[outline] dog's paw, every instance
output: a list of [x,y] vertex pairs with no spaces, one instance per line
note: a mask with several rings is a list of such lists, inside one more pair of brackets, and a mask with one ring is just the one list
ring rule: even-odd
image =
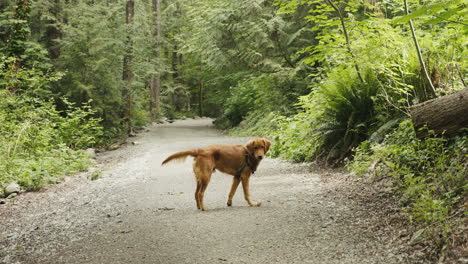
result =
[[249,205],[252,207],[260,207],[261,206],[261,202],[257,202],[259,203],[253,203]]
[[227,204],[227,206],[230,206],[228,207],[232,206],[232,201],[228,201]]

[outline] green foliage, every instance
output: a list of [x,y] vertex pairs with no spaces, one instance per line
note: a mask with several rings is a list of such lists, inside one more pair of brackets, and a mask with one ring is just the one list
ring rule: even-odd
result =
[[412,214],[414,220],[431,224],[436,223],[443,223],[452,212],[452,208],[461,202],[468,193],[466,187],[468,183],[466,176],[466,172],[468,164],[468,137],[463,135],[450,139],[438,137],[431,137],[424,139],[417,139],[410,120],[406,120],[393,132],[388,135],[382,144],[369,144],[366,140],[357,148],[354,161],[349,165],[349,169],[360,175],[368,173],[378,177],[392,176],[401,193],[401,201]]
[[324,158],[330,161],[343,159],[350,151],[354,147],[367,138],[376,122],[374,103],[374,99],[379,89],[377,83],[370,75],[366,78],[367,82],[363,83],[358,80],[349,77],[353,69],[340,69],[330,75],[329,79],[308,96],[302,97],[300,105],[304,111],[290,118],[285,118],[279,130],[273,133],[276,146],[274,152],[281,156],[297,161],[303,161],[315,158]]
[[122,80],[122,57],[124,53],[124,39],[122,6],[99,1],[94,3],[88,2],[80,2],[75,5],[66,6],[64,12],[68,12],[67,22],[61,25],[63,33],[61,38],[55,41],[60,45],[61,53],[54,63],[59,70],[66,72],[62,79],[53,87],[58,95],[65,96],[79,105],[92,99],[92,105],[98,116],[103,119],[103,125],[107,129],[106,136],[111,137],[120,133],[122,98],[121,100]]
[[245,136],[261,136],[268,137],[272,135],[272,131],[276,131],[279,127],[278,118],[278,114],[275,112],[271,112],[266,115],[262,109],[257,111],[252,111],[245,117],[244,122],[237,127],[230,130],[230,135]]
[[4,34],[6,39],[8,39],[5,46],[0,48],[0,51],[8,56],[17,57],[15,58],[19,59],[24,55],[26,48],[27,38],[30,32],[30,30],[28,26],[28,22],[31,10],[29,1],[16,1],[16,5],[12,5],[10,9],[6,12],[2,12],[1,16],[2,18],[0,24],[0,34]]
[[[375,120],[375,113],[373,100],[377,93],[378,87],[375,81],[370,77],[366,78],[366,83],[363,83],[356,79],[354,81],[349,79],[344,71],[338,72],[336,76],[330,75],[330,82],[327,82],[323,88],[317,90],[315,95],[317,104],[315,107],[321,108],[322,114],[312,121],[313,127],[311,131],[314,137],[318,138],[320,144],[318,151],[329,151],[328,158],[338,158],[334,152],[338,151],[343,158],[354,147],[369,136],[369,132]],[[317,153],[318,157],[322,154]]]
[[96,170],[94,171],[87,176],[88,178],[89,179],[93,181],[98,179],[102,177],[103,175],[102,171],[98,170]]
[[202,80],[206,107],[202,107],[205,112],[218,117],[217,124],[224,128],[236,126],[251,112],[267,114],[274,110],[283,114],[295,112],[290,108],[299,96],[307,94],[309,90],[307,83],[310,68],[301,62],[305,54],[295,54],[305,45],[310,44],[311,36],[310,30],[303,26],[302,14],[294,15],[277,15],[276,10],[271,1],[260,0],[248,1],[216,1],[185,3],[187,7],[187,15],[191,25],[183,30],[180,35],[183,42],[181,52],[193,60],[195,69],[189,72]]
[[316,114],[315,112],[306,110],[305,112],[301,112],[291,117],[278,117],[276,121],[279,123],[279,129],[271,134],[274,141],[270,153],[273,157],[282,157],[295,162],[310,161],[317,151],[317,143],[318,139],[310,134],[311,128],[311,122],[304,122]]
[[50,86],[49,84],[60,79],[63,74],[59,72],[53,73],[45,73],[41,69],[33,68],[29,69],[24,67],[17,68],[19,62],[17,58],[11,57],[1,57],[0,66],[0,88],[15,91],[25,92],[30,95],[36,95],[42,97],[46,97],[46,95],[50,95]]
[[394,23],[407,23],[411,19],[421,18],[422,22],[426,24],[452,23],[455,24],[467,14],[466,7],[466,3],[462,0],[451,0],[442,2],[436,1],[427,1],[428,3],[424,5],[418,6],[410,14],[402,16],[395,17],[393,20]]
[[[90,161],[77,150],[123,137],[130,127],[140,127],[162,115],[171,119],[197,115],[217,117],[216,125],[223,128],[235,128],[230,132],[240,135],[263,135],[274,139],[271,155],[299,162],[322,159],[337,165],[355,149],[355,157],[349,168],[359,174],[370,173],[380,176],[391,175],[401,190],[402,201],[417,222],[442,223],[466,195],[467,184],[463,172],[466,168],[466,136],[449,139],[433,137],[423,140],[416,139],[409,122],[405,121],[395,130],[412,105],[465,88],[467,54],[466,0],[407,0],[412,13],[406,15],[401,0],[370,1],[348,0],[252,0],[162,1],[160,20],[156,19],[153,1],[135,0],[133,23],[125,23],[125,1],[118,2],[107,0],[65,2],[48,0],[26,1],[7,0],[0,3],[0,97],[0,184],[18,180],[27,189],[36,189],[64,174],[84,169]],[[436,91],[432,91],[421,73],[420,64],[407,22],[412,19],[423,57]],[[161,80],[160,110],[155,111],[150,92],[157,77]],[[123,83],[124,60],[127,64],[131,80]],[[157,24],[161,24],[162,32],[156,32]]]
[[[353,148],[374,134],[374,141],[383,133],[392,127],[395,119],[407,115],[407,108],[413,104],[429,99],[431,94],[419,71],[419,64],[410,35],[403,28],[396,26],[391,18],[402,14],[401,4],[391,0],[386,6],[377,3],[364,5],[359,1],[333,1],[339,10],[344,13],[344,26],[348,28],[350,49],[346,49],[347,44],[337,11],[328,3],[321,1],[276,1],[282,14],[300,13],[301,8],[309,8],[308,16],[303,17],[312,24],[317,44],[303,48],[300,53],[309,55],[303,61],[315,67],[309,85],[315,89],[310,95],[301,99],[300,104],[304,112],[288,118],[278,132],[271,131],[277,139],[278,155],[298,161],[322,158],[329,160],[340,160],[347,156]],[[454,21],[444,21],[436,27],[426,29],[424,34],[418,36],[426,56],[431,56],[432,61],[428,59],[426,63],[431,70],[432,77],[438,86],[437,93],[442,94],[460,89],[464,87],[460,77],[462,73],[458,67],[464,63],[460,56],[466,52],[460,41],[466,41],[466,37],[462,37],[463,26],[456,22],[462,12],[458,9],[462,5],[460,1],[452,1],[449,6],[457,9],[453,17]],[[417,19],[424,20],[438,15],[450,8],[431,1],[427,1],[428,6],[417,13]],[[365,73],[364,82],[358,81],[355,65],[359,65],[361,73]],[[411,8],[415,7],[415,2],[411,2]]]
[[265,74],[255,78],[248,80],[241,81],[238,86],[230,88],[230,95],[226,101],[224,107],[224,112],[223,117],[230,121],[229,128],[237,125],[246,118],[247,114],[255,112],[257,115],[261,113],[268,113],[274,110],[281,111],[280,107],[275,109],[273,106],[282,106],[281,93],[275,89],[274,78]]
[[67,111],[57,111],[52,103],[43,101],[36,98],[16,95],[4,90],[0,91],[1,100],[0,104],[0,145],[0,185],[15,181],[28,190],[33,190],[58,180],[64,175],[75,172],[85,170],[91,163],[88,157],[79,151],[70,148],[83,148],[93,146],[101,132],[101,128],[98,124],[99,120],[89,116],[93,114],[88,105],[81,109],[70,104]]
[[95,145],[103,134],[100,124],[101,119],[93,117],[95,114],[90,105],[91,101],[87,104],[83,104],[82,107],[78,107],[64,98],[63,102],[66,106],[66,110],[62,111],[61,115],[56,116],[54,121],[56,122],[57,135],[63,142],[67,146],[73,149],[83,149]]
[[[47,0],[37,0],[33,6],[31,17],[32,38],[46,47],[52,59],[53,67],[57,70],[63,72],[63,77],[50,88],[51,96],[56,98],[67,97],[71,102],[81,105],[92,100],[90,104],[96,116],[102,119],[101,123],[104,127],[103,137],[106,142],[111,142],[117,137],[125,136],[124,121],[123,117],[127,103],[131,104],[130,121],[132,126],[141,127],[149,122],[151,115],[150,111],[148,87],[152,76],[169,72],[164,58],[156,58],[156,41],[153,37],[154,27],[152,1],[135,0],[134,23],[127,25],[125,21],[125,1],[118,4],[112,1],[103,0],[97,1],[81,1],[71,5],[59,2]],[[130,102],[126,102],[123,92],[124,84],[122,80],[123,58],[126,53],[127,39],[132,39],[133,48],[129,52],[132,57],[131,66],[132,81],[128,85],[130,92]],[[67,106],[60,102],[57,109],[64,110]]]

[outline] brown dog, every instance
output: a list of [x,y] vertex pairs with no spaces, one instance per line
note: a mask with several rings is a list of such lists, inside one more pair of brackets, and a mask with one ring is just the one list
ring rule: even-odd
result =
[[212,145],[208,147],[178,152],[165,159],[162,163],[163,165],[171,161],[184,161],[188,155],[194,157],[193,169],[196,177],[197,185],[195,193],[195,199],[197,204],[197,208],[203,210],[208,210],[203,202],[204,193],[209,183],[212,174],[216,169],[224,173],[229,174],[234,176],[232,185],[227,202],[228,207],[232,205],[232,199],[241,180],[242,182],[244,197],[250,206],[260,206],[261,203],[255,203],[250,200],[249,185],[249,178],[255,171],[269,149],[271,142],[262,138],[258,138],[249,141],[246,145]]

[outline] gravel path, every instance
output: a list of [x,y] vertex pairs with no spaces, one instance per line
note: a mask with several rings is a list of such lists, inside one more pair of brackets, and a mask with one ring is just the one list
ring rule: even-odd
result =
[[244,144],[248,139],[225,136],[213,128],[209,119],[190,120],[168,124],[156,125],[132,140],[137,142],[119,149],[98,155],[98,167],[104,174],[99,180],[87,181],[85,174],[76,176],[40,192],[28,193],[19,196],[16,202],[0,206],[0,263],[7,263],[321,263],[408,263],[404,256],[391,247],[387,240],[389,235],[384,232],[377,233],[366,225],[366,215],[356,203],[343,201],[337,195],[340,183],[322,180],[318,172],[311,171],[310,164],[293,164],[276,159],[265,159],[251,180],[251,193],[253,201],[262,201],[262,207],[249,208],[243,198],[242,188],[238,189],[232,207],[226,207],[226,201],[232,178],[216,171],[205,194],[205,202],[209,209],[205,212],[197,211],[193,196],[195,183],[190,162],[160,166],[161,161],[173,152],[215,144]]

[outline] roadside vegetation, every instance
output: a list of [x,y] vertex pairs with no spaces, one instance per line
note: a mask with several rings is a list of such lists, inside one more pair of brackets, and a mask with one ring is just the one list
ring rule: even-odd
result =
[[270,137],[274,142],[270,155],[298,162],[315,162],[334,167],[344,167],[357,176],[376,180],[391,178],[394,186],[389,191],[398,196],[409,220],[419,227],[414,234],[429,242],[430,257],[436,260],[468,238],[461,236],[466,225],[468,142],[466,128],[453,137],[430,132],[428,137],[417,137],[409,112],[412,106],[466,89],[467,70],[467,5],[463,0],[364,0],[242,0],[202,1],[128,0],[117,3],[109,0],[69,2],[45,0],[7,0],[0,4],[0,189],[15,181],[25,190],[35,190],[70,173],[86,170],[93,161],[81,150],[120,142],[146,124],[166,118],[212,116],[217,126],[237,135]]
[[[392,188],[384,190],[398,196],[402,207],[408,214],[408,220],[416,225],[412,240],[425,244],[427,255],[436,260],[445,258],[450,248],[460,250],[467,241],[463,233],[466,227],[468,144],[467,130],[462,130],[455,138],[431,134],[425,138],[417,138],[409,113],[410,106],[464,89],[466,77],[466,65],[464,43],[468,38],[464,19],[466,5],[459,1],[439,1],[409,2],[410,9],[415,11],[410,15],[405,15],[403,1],[372,2],[336,1],[278,1],[278,15],[284,17],[309,10],[303,19],[311,24],[315,42],[301,48],[307,55],[302,61],[310,66],[308,85],[311,93],[301,96],[294,106],[295,113],[282,112],[279,107],[261,112],[262,106],[254,106],[255,110],[245,115],[240,127],[231,129],[231,133],[238,135],[258,135],[270,137],[275,141],[270,155],[297,162],[312,161],[331,166],[344,166],[358,177],[366,177],[374,181],[390,178],[393,183]],[[408,23],[410,18],[417,25],[416,34],[432,86],[424,76]],[[340,18],[340,12],[347,14],[342,25]]]

